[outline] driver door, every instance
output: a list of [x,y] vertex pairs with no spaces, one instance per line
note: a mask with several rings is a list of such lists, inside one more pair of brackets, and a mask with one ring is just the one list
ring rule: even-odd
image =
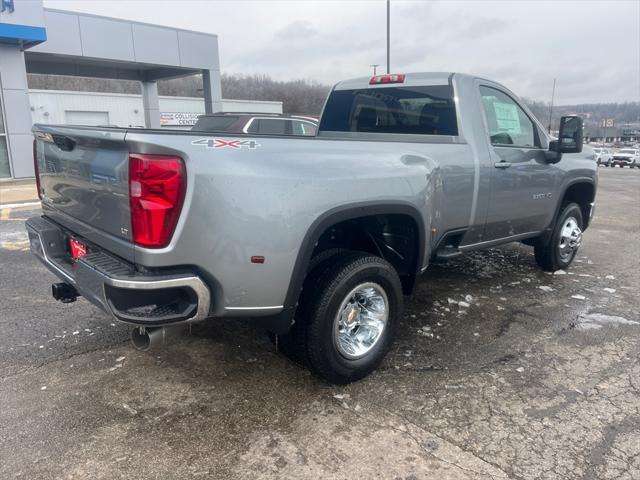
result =
[[491,162],[494,167],[491,171],[491,186],[488,213],[483,240],[488,241],[524,235],[543,230],[550,211],[556,204],[552,193],[556,191],[554,175],[556,167],[546,162],[545,151],[548,146],[541,143],[546,141],[536,124],[519,104],[509,93],[494,85],[479,84],[480,95],[486,126]]

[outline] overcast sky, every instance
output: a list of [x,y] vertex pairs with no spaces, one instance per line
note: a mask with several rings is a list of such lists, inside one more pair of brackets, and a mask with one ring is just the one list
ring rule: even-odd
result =
[[[553,77],[557,77],[556,104],[617,101],[640,101],[640,0],[616,1],[481,1],[413,1],[391,0],[391,70],[398,73],[414,71],[457,71],[481,75],[503,83],[520,95],[539,100],[550,100]],[[355,76],[370,75],[372,63],[385,64],[385,0],[331,1],[113,0],[44,0],[46,6],[219,34],[221,69],[223,73],[264,73],[279,79],[303,78],[328,83]]]

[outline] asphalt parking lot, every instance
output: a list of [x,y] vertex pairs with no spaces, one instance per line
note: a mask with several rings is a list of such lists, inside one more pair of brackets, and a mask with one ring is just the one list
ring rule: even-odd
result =
[[51,479],[219,478],[224,479],[270,478],[513,479],[639,479],[640,470],[640,170],[601,168],[596,217],[572,268],[564,274],[549,275],[536,268],[531,248],[516,244],[471,254],[428,270],[408,308],[395,347],[379,370],[363,381],[344,387],[327,386],[277,353],[263,333],[231,321],[214,321],[194,329],[192,335],[153,353],[138,353],[129,345],[128,330],[83,300],[65,306],[52,301],[48,290],[55,278],[29,254],[23,220],[38,210],[3,209],[0,236],[0,478]]

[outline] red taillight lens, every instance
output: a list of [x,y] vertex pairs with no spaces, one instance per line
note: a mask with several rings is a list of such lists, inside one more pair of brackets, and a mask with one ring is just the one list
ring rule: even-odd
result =
[[403,83],[405,79],[405,74],[386,74],[372,77],[369,83],[371,85],[379,84],[398,83]]
[[183,203],[186,186],[186,177],[184,163],[180,157],[161,155],[129,154],[129,185],[132,233],[135,244],[141,246],[149,248],[161,248],[166,246],[170,241],[175,229]]
[[42,200],[42,196],[40,180],[39,164],[38,157],[38,151],[37,140],[34,139],[33,144],[33,151],[34,171],[35,177],[38,196]]

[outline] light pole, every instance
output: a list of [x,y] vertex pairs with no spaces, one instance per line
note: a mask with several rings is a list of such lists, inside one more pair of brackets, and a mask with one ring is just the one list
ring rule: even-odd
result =
[[387,49],[386,54],[387,66],[386,64],[387,70],[387,74],[391,73],[390,72],[390,0],[387,0],[386,5],[386,25],[387,29],[386,44]]
[[548,129],[549,135],[551,132],[552,112],[553,108],[555,91],[556,83],[556,78],[554,78],[553,81],[553,86],[551,100],[549,111],[549,118]]
[[378,64],[372,64],[369,66],[373,68],[373,75],[376,76],[377,72],[377,67],[381,65]]

